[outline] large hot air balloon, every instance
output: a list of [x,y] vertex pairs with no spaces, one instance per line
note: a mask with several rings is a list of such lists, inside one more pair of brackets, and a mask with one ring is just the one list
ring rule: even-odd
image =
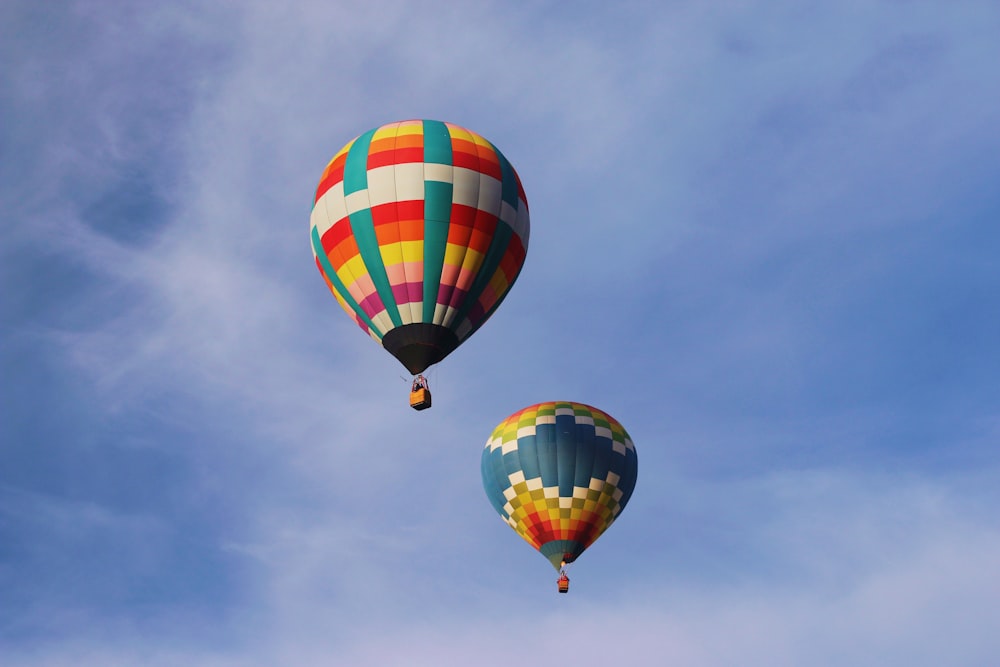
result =
[[486,444],[481,459],[482,480],[488,498],[503,520],[534,548],[541,552],[561,574],[559,590],[566,593],[569,582],[562,567],[572,562],[606,530],[625,507],[633,491],[637,476],[637,454],[631,439],[622,425],[603,411],[579,402],[546,402],[527,407],[511,415],[496,427]]
[[328,164],[318,186],[310,221],[312,246],[317,266],[339,303],[365,332],[378,341],[414,375],[439,362],[482,326],[503,300],[522,268],[528,244],[529,218],[525,195],[515,170],[499,150],[480,135],[453,124],[429,120],[412,120],[387,124],[364,133],[343,147]]

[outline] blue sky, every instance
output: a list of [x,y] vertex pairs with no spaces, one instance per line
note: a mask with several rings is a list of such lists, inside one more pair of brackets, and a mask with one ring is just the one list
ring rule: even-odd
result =
[[[110,2],[7,2],[0,11],[0,154],[2,361],[0,444],[0,648],[6,665],[150,665],[507,664],[513,658],[691,665],[985,665],[1000,655],[1000,347],[1000,75],[1000,8],[994,2],[840,2],[624,3],[394,2],[166,3],[154,8]],[[503,306],[485,327],[430,374],[436,406],[419,414],[407,408],[405,370],[343,315],[313,265],[307,234],[313,191],[326,161],[350,138],[378,124],[406,118],[436,118],[461,124],[491,139],[516,166],[528,197],[533,228],[525,268]],[[542,400],[575,400],[601,407],[626,425],[639,451],[639,484],[625,513],[573,567],[571,595],[558,596],[551,567],[497,518],[479,486],[479,452],[494,426],[513,411]]]

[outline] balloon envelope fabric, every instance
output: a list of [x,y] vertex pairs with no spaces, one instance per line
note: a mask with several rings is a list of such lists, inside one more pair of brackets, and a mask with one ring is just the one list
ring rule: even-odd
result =
[[482,479],[488,499],[504,521],[558,569],[565,563],[571,563],[606,530],[625,507],[634,489],[637,476],[637,454],[631,439],[620,423],[599,409],[576,402],[546,402],[527,407],[513,414],[498,425],[487,442],[481,458]]
[[410,120],[383,125],[358,136],[339,151],[327,165],[317,189],[310,220],[312,247],[317,266],[335,297],[356,323],[416,375],[441,360],[479,328],[498,307],[520,273],[526,254],[529,234],[529,216],[525,195],[517,174],[504,155],[482,136],[453,124],[429,120]]

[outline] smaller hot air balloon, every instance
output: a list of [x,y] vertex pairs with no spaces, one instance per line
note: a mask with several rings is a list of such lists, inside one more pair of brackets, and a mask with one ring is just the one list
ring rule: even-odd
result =
[[630,500],[637,477],[637,455],[630,436],[619,422],[599,409],[576,402],[546,402],[527,407],[511,415],[497,426],[486,443],[481,460],[482,481],[488,498],[503,520],[527,542],[549,560],[559,573],[558,590],[564,594],[568,589],[569,580],[563,568],[578,558],[614,521]]

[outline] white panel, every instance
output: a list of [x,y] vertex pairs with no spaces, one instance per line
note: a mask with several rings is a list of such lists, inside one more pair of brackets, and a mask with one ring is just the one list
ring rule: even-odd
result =
[[542,488],[542,482],[540,477],[530,479],[526,480],[526,485],[529,491],[533,491],[538,490]]
[[583,424],[594,425],[594,420],[592,415],[575,415],[575,422],[578,424]]
[[554,415],[542,415],[536,417],[536,424],[555,424],[556,420]]
[[519,428],[517,432],[517,437],[520,438],[525,436],[534,435],[536,434],[536,430],[535,425],[527,425]]
[[506,454],[517,450],[517,440],[512,440],[507,442],[503,443],[502,448],[502,453]]
[[376,206],[382,204],[393,202],[397,200],[396,191],[395,173],[393,165],[378,167],[367,171],[369,201],[371,206]]
[[517,218],[515,225],[515,231],[522,240],[522,242],[527,248],[529,237],[530,228],[529,213],[526,205],[523,201],[519,201],[519,206]]
[[480,176],[479,172],[463,168],[454,168],[453,202],[475,208],[479,202]]
[[563,509],[568,509],[572,507],[572,498],[560,497],[559,500],[559,507]]
[[512,485],[520,484],[525,482],[524,474],[523,471],[516,471],[507,476]]
[[545,498],[559,498],[559,490],[557,486],[555,487],[543,487],[543,494]]
[[327,214],[326,207],[321,199],[314,207],[310,215],[310,227],[316,229],[322,239],[323,234],[332,227],[332,222]]
[[607,479],[607,483],[617,487],[620,480],[620,476],[613,472],[609,471]]
[[485,174],[479,174],[480,178],[479,195],[477,206],[478,209],[492,214],[499,217],[502,192],[502,185],[500,181],[492,177]]
[[381,331],[386,332],[394,328],[394,325],[386,310],[383,310],[375,316],[372,320]]
[[394,166],[397,201],[423,200],[425,196],[424,179],[424,163],[403,163]]
[[573,498],[581,499],[585,499],[589,490],[588,488],[584,487],[575,486],[573,492]]
[[423,313],[422,306],[422,301],[417,301],[408,303],[410,314],[410,323],[415,322],[417,323],[422,322]]
[[613,435],[611,430],[607,427],[601,426],[595,426],[595,434],[600,437],[601,436],[611,439]]
[[456,308],[442,304],[436,304],[434,315],[434,323],[450,328],[454,319],[458,312]]
[[339,182],[328,190],[320,199],[313,208],[313,217],[320,213],[326,217],[324,222],[322,218],[314,217],[314,222],[321,236],[337,222],[347,216],[347,212],[344,200],[343,191],[343,183]]
[[350,194],[345,197],[345,201],[347,213],[353,213],[370,208],[368,192],[367,190],[361,190]]
[[517,217],[517,213],[516,209],[506,202],[501,202],[500,219],[513,229],[516,225]]
[[511,501],[517,496],[517,492],[511,487],[507,487],[509,488],[504,489],[502,493],[507,501]]
[[453,173],[455,170],[454,166],[434,163],[423,163],[423,178],[427,181],[433,181],[451,183],[453,182]]
[[453,329],[455,332],[457,337],[460,342],[465,340],[465,339],[471,332],[472,327],[471,322],[466,318],[458,327]]
[[575,413],[572,407],[561,407],[555,409],[555,416],[575,416]]
[[613,451],[620,454],[624,456],[626,453],[626,449],[624,444],[620,442],[614,441],[612,447],[613,445]]

